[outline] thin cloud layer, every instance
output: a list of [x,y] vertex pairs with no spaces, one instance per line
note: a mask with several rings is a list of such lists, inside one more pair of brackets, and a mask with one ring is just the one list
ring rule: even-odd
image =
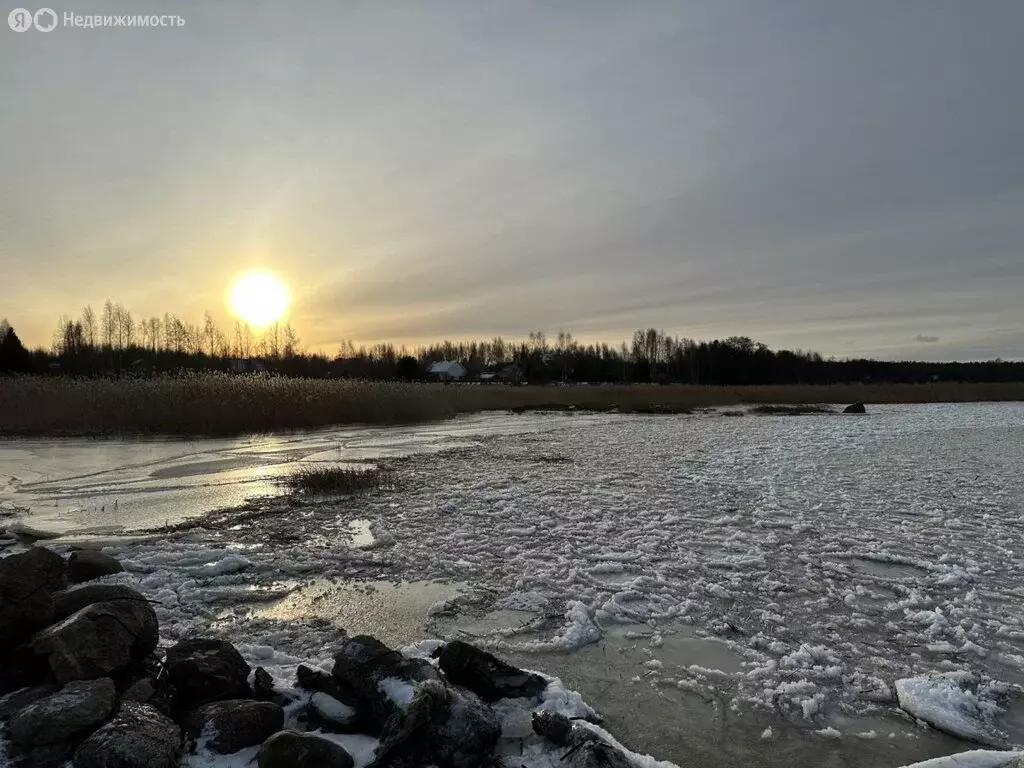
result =
[[[1016,2],[825,5],[808,0],[778,5],[738,2],[633,6],[598,1],[580,9],[521,3],[302,3],[281,7],[232,1],[179,4],[186,27],[164,30],[56,30],[48,37],[12,34],[0,51],[0,79],[15,108],[2,112],[0,243],[5,275],[0,308],[30,343],[45,344],[58,315],[111,296],[141,315],[170,311],[197,318],[208,307],[225,323],[222,296],[233,274],[254,267],[275,269],[291,284],[296,298],[293,320],[306,344],[331,351],[341,339],[415,341],[434,337],[521,336],[532,328],[568,328],[581,338],[617,341],[644,325],[691,337],[749,334],[777,347],[812,348],[831,355],[962,359],[1022,357],[1020,292],[1024,284],[1024,108],[1018,94],[1024,8]],[[138,4],[108,3],[89,12],[144,12]]]

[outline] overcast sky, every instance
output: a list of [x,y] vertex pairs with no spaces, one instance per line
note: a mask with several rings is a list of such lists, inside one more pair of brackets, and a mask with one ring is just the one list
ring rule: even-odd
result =
[[307,346],[332,351],[342,338],[368,342],[525,335],[532,328],[615,342],[648,325],[696,339],[746,334],[777,348],[811,348],[828,355],[935,359],[1024,358],[1024,2],[1017,0],[799,0],[414,2],[115,2],[76,0],[53,10],[81,14],[164,12],[182,16],[184,28],[0,30],[0,310],[30,345],[49,344],[58,316],[114,298],[138,316],[170,311],[197,322],[207,308],[227,326],[223,291],[238,272],[259,266],[280,274],[294,292],[293,323]]

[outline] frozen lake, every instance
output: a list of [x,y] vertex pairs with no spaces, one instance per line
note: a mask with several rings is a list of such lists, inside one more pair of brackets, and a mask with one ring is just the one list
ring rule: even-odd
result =
[[[868,416],[489,416],[418,428],[342,431],[248,441],[163,442],[13,441],[0,448],[4,504],[27,508],[31,524],[69,532],[130,530],[187,518],[266,494],[263,502],[202,518],[200,527],[113,545],[142,589],[161,602],[161,623],[170,638],[210,624],[234,639],[299,655],[320,653],[338,625],[404,643],[418,633],[464,637],[524,664],[560,675],[607,716],[607,727],[633,748],[685,765],[892,765],[970,748],[969,744],[918,726],[896,708],[891,687],[896,679],[933,673],[958,674],[992,710],[1009,743],[1024,743],[1019,704],[1024,661],[1024,403],[871,407]],[[381,461],[395,462],[397,488],[332,502],[275,500],[274,478],[302,461]],[[353,591],[352,581],[375,582],[369,593]]]
[[472,445],[475,438],[503,433],[514,434],[533,430],[543,417],[533,416],[516,419],[486,415],[462,418],[441,424],[383,428],[365,427],[340,428],[295,434],[234,439],[183,440],[179,439],[0,439],[0,517],[16,515],[22,523],[44,531],[79,535],[121,533],[178,523],[213,510],[238,506],[249,500],[282,494],[280,480],[303,466],[356,462],[360,463]]

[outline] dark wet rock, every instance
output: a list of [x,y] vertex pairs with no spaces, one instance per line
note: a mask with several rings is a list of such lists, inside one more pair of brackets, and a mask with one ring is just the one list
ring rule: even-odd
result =
[[181,751],[182,733],[174,722],[151,706],[134,702],[123,702],[116,716],[81,743],[75,751],[73,759],[73,768],[175,768]]
[[564,745],[569,742],[569,737],[573,728],[573,723],[565,716],[558,713],[543,710],[532,713],[532,727],[536,734],[556,745]]
[[[45,657],[41,657],[35,654],[30,643],[25,643],[17,647],[0,653],[0,695],[26,688],[50,684],[54,682],[52,673]],[[54,690],[58,689],[59,685],[54,685]]]
[[133,600],[141,602],[148,602],[146,598],[136,590],[124,585],[90,584],[69,589],[54,594],[54,621],[61,621],[74,613],[90,604],[120,600]]
[[257,757],[258,768],[352,768],[354,762],[351,756],[343,747],[323,738],[290,730],[284,730],[273,735],[262,744]]
[[17,768],[66,768],[76,746],[76,742],[58,742],[58,743],[39,745],[21,745],[13,743],[7,743],[7,765]]
[[118,560],[101,552],[93,550],[76,550],[70,554],[67,564],[68,577],[72,583],[79,583],[96,579],[111,574],[123,572],[124,568]]
[[537,697],[547,688],[547,681],[538,675],[530,673],[508,664],[500,659],[465,642],[456,640],[448,643],[440,649],[438,655],[439,665],[447,679],[474,692],[486,701],[491,702],[504,698]]
[[[401,711],[412,701],[415,684],[425,681],[440,679],[440,674],[424,659],[409,659],[371,636],[360,635],[347,640],[336,655],[332,676],[342,691],[355,698],[368,717],[367,729],[373,733],[380,733],[390,718]],[[348,699],[334,696],[348,704]]]
[[471,694],[465,695],[439,681],[429,680],[418,684],[413,700],[405,711],[398,712],[388,721],[371,768],[411,768],[434,764],[440,768],[476,768],[489,762],[500,737],[502,727],[492,710]]
[[254,681],[253,685],[254,697],[260,701],[272,701],[275,697],[275,691],[273,678],[263,667],[257,667],[254,673]]
[[58,691],[60,687],[50,683],[30,687],[26,687],[10,693],[0,698],[0,721],[6,721],[11,715],[35,702],[48,696]]
[[152,672],[146,676],[136,679],[125,685],[122,695],[122,700],[148,704],[167,716],[172,716],[172,712],[169,692],[164,678],[159,678]]
[[617,748],[605,741],[596,733],[584,727],[575,726],[571,720],[561,714],[544,711],[533,712],[532,722],[534,732],[555,746],[566,748],[560,759],[560,765],[564,765],[568,768],[633,768],[634,764]]
[[158,622],[150,603],[131,600],[118,600],[91,604],[73,614],[61,622],[38,633],[33,640],[32,649],[35,654],[45,658],[57,681],[63,684],[73,680],[90,679],[117,675],[152,652],[156,647],[158,640]]
[[65,742],[87,734],[103,723],[113,712],[116,702],[116,693],[113,681],[109,677],[93,680],[71,682],[58,691],[27,706],[16,713],[8,721],[8,736],[14,743],[34,745]]
[[866,409],[863,403],[858,402],[850,405],[843,409],[843,413],[851,413],[862,414],[866,413]]
[[123,693],[122,698],[127,701],[133,701],[141,703],[149,703],[158,695],[158,689],[156,683],[150,678],[142,678],[130,684]]
[[[597,734],[591,733],[584,734],[582,729],[578,728],[574,730],[575,742],[570,747],[571,753],[568,757],[563,757],[561,764],[569,768],[635,768],[635,763],[628,759],[622,751],[601,739]],[[577,732],[581,734],[575,738]]]
[[11,649],[23,643],[35,632],[53,622],[54,610],[53,593],[65,588],[68,583],[65,561],[59,555],[43,547],[32,547],[26,551],[0,559],[0,651]]
[[205,739],[206,747],[218,754],[231,754],[246,747],[258,745],[282,729],[284,721],[284,711],[278,704],[243,699],[213,702],[200,707],[188,715],[183,722],[187,736],[194,742]]
[[167,679],[172,691],[172,703],[174,711],[183,714],[210,702],[252,698],[252,691],[248,683],[250,668],[234,646],[223,640],[205,638],[186,640],[180,642],[168,650],[165,662]]

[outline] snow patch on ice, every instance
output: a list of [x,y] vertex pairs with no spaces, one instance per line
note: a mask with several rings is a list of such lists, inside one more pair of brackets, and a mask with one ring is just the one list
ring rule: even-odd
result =
[[1003,746],[1007,738],[995,727],[994,718],[999,711],[998,705],[991,701],[986,701],[954,679],[946,677],[900,679],[896,681],[896,691],[900,706],[911,715],[949,734],[990,746]]

